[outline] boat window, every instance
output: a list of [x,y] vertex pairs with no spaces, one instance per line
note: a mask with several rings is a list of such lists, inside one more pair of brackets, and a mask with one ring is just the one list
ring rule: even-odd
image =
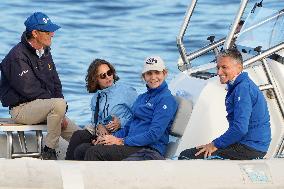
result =
[[240,34],[236,41],[236,45],[240,46],[240,48],[247,47],[252,49],[258,46],[262,46],[262,50],[268,49],[284,41],[284,10],[280,11],[277,11],[265,8],[257,8],[254,12],[249,14],[240,32]]

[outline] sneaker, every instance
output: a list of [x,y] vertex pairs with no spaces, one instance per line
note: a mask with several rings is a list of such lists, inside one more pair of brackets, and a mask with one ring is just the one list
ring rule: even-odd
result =
[[45,146],[42,152],[42,159],[45,160],[57,160],[56,152],[55,149],[50,148],[46,146]]

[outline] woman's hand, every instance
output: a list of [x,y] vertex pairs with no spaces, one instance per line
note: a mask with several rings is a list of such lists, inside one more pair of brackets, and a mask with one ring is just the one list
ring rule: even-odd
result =
[[195,148],[197,149],[201,149],[194,155],[197,156],[203,153],[204,153],[204,158],[206,158],[212,155],[212,153],[216,151],[217,150],[218,150],[217,146],[216,148],[213,142],[210,143],[205,145],[202,145]]
[[118,118],[114,116],[113,115],[113,120],[108,124],[105,126],[108,131],[111,132],[115,132],[119,129],[121,128],[120,122],[119,118]]
[[107,127],[102,126],[104,125],[99,124],[96,128],[96,136],[100,136],[109,135],[110,134],[106,128]]
[[122,138],[118,138],[112,135],[105,135],[103,136],[99,136],[96,141],[92,141],[92,142],[95,146],[97,144],[110,145],[123,145],[123,140]]

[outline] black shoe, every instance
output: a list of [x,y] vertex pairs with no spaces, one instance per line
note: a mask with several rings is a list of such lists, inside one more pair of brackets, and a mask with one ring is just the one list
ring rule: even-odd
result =
[[57,160],[56,152],[55,149],[50,148],[46,146],[45,146],[42,152],[42,159],[45,160]]

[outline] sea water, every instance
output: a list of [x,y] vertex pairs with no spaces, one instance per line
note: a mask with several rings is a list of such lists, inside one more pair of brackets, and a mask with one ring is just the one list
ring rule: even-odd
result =
[[[176,65],[179,54],[176,45],[176,38],[178,34],[188,5],[191,1],[187,0],[114,0],[110,1],[104,0],[12,0],[0,0],[0,62],[13,46],[19,42],[22,33],[25,29],[24,24],[25,19],[34,12],[40,11],[46,13],[53,22],[63,27],[55,33],[52,46],[52,53],[63,87],[63,92],[69,106],[67,115],[78,124],[83,125],[90,122],[91,114],[89,105],[92,94],[88,94],[85,87],[85,77],[88,66],[94,58],[102,58],[114,64],[122,83],[135,87],[139,93],[145,92],[145,86],[140,76],[144,58],[150,55],[159,55],[165,60],[170,74],[166,81],[170,81],[173,76],[179,72]],[[238,9],[240,0],[200,0],[193,15],[185,38],[187,51],[190,52],[208,44],[207,37],[214,34],[217,40],[224,37],[228,31]],[[270,8],[284,7],[284,1],[275,0],[263,1],[264,6]],[[0,117],[9,117],[8,109],[0,107]],[[205,58],[202,62],[192,62],[198,64],[206,63],[209,59]],[[259,1],[253,1],[247,5],[252,8],[254,3]]]

